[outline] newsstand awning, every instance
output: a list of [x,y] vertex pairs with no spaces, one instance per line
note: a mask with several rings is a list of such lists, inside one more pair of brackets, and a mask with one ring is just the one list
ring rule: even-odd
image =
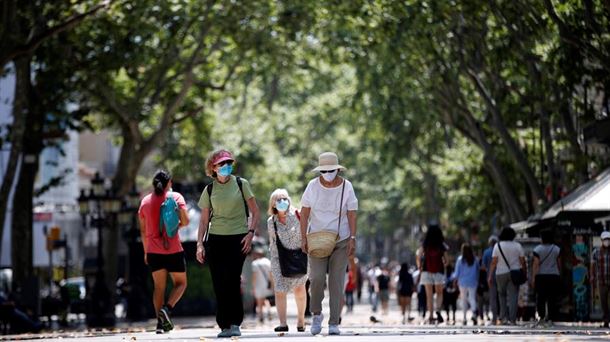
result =
[[542,216],[542,220],[556,217],[561,211],[610,211],[610,168],[607,168],[596,177],[580,186],[550,207]]
[[610,216],[610,168],[607,168],[594,178],[578,187],[553,205],[541,215],[535,215],[527,220],[511,224],[511,227],[517,231],[525,231],[529,234],[537,235],[540,230],[549,226],[553,226],[594,233],[604,228],[597,218]]

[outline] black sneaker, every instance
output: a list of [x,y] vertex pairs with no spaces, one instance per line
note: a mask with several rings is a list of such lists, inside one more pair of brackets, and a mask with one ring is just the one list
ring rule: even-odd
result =
[[166,307],[168,306],[163,306],[159,311],[158,315],[159,319],[161,322],[164,332],[167,332],[173,330],[174,326],[170,318],[170,310]]
[[276,332],[287,332],[289,331],[289,327],[287,325],[285,326],[280,326],[282,325],[278,326],[273,330]]
[[444,322],[444,320],[440,312],[438,311],[436,311],[436,319],[439,324]]
[[165,332],[163,328],[163,325],[160,318],[157,320],[156,333],[157,334],[163,334]]

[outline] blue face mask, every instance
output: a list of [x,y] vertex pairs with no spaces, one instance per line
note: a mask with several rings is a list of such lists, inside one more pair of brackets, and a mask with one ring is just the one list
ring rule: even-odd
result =
[[226,164],[219,168],[218,173],[221,176],[225,177],[231,175],[233,169],[232,165],[228,164]]
[[280,200],[276,202],[276,209],[279,211],[284,212],[288,210],[289,206],[289,202],[286,200]]

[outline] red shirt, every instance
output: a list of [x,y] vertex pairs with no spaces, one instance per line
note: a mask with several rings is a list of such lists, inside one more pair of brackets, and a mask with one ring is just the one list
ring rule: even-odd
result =
[[424,248],[424,258],[423,271],[431,273],[444,273],[444,265],[442,259],[445,251],[444,248]]
[[[160,217],[160,207],[166,197],[167,193],[159,196],[152,193],[143,198],[139,210],[139,216],[145,220],[146,253],[163,254],[171,254],[178,253],[183,251],[179,236],[177,233],[173,238],[166,237],[169,242],[169,248],[165,249],[163,246],[163,239],[160,233],[159,223]],[[180,209],[186,209],[186,204],[182,194],[175,192],[171,192]]]
[[353,291],[356,289],[356,285],[355,280],[354,273],[351,269],[348,273],[348,280],[346,286],[346,291]]

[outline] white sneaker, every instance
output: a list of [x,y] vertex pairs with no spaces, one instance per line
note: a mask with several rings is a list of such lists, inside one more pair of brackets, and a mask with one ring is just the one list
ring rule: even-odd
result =
[[341,333],[339,328],[338,325],[329,325],[329,329],[328,331],[329,335],[340,335],[340,333]]
[[324,318],[323,314],[320,313],[319,315],[314,315],[313,317],[311,326],[310,331],[312,335],[316,335],[321,333],[322,325],[323,320]]

